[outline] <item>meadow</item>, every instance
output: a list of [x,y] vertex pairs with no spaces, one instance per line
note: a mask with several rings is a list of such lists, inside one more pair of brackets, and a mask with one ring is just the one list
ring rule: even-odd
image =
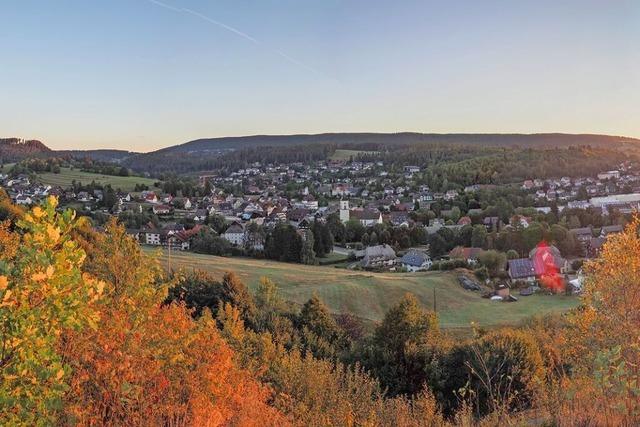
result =
[[147,185],[150,189],[154,189],[154,184],[157,180],[136,176],[118,176],[106,175],[88,172],[84,172],[78,169],[62,168],[60,173],[44,172],[46,173],[38,173],[37,178],[39,182],[46,185],[59,186],[65,188],[70,186],[74,180],[86,185],[94,181],[102,185],[110,184],[115,190],[120,189],[124,191],[133,191],[137,183]]
[[434,297],[442,328],[467,329],[473,321],[481,327],[504,325],[516,325],[533,316],[566,311],[578,305],[578,298],[564,295],[535,295],[527,297],[520,297],[518,302],[509,303],[495,302],[482,298],[479,293],[465,290],[459,285],[456,272],[392,273],[377,273],[354,271],[326,266],[310,266],[244,258],[231,258],[172,251],[170,261],[166,251],[159,253],[163,265],[174,270],[182,268],[186,270],[198,269],[207,271],[220,278],[225,271],[234,271],[250,289],[254,290],[264,275],[277,283],[280,294],[289,301],[302,304],[315,293],[336,313],[350,313],[366,320],[376,322],[381,320],[388,309],[400,300],[406,292],[413,293],[426,308],[434,309]]

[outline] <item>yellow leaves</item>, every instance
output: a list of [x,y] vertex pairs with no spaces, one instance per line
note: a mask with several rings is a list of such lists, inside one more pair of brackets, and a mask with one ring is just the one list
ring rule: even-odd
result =
[[64,375],[64,371],[65,370],[61,369],[56,373],[56,380],[60,380]]
[[50,224],[47,224],[46,232],[50,240],[54,241],[52,242],[56,242],[59,240],[60,236],[60,231],[59,227],[56,227]]
[[8,286],[8,280],[6,276],[0,276],[0,291],[4,291]]
[[38,206],[37,206],[32,209],[31,214],[37,219],[38,219],[42,218],[45,214],[45,212]]
[[53,196],[49,196],[47,199],[47,205],[48,205],[53,209],[55,209],[58,205],[58,201],[57,197]]

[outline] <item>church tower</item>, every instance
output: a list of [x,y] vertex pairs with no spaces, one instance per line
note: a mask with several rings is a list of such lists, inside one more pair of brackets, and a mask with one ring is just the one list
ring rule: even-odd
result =
[[340,211],[339,213],[340,219],[343,223],[349,221],[350,217],[349,203],[348,200],[340,200]]

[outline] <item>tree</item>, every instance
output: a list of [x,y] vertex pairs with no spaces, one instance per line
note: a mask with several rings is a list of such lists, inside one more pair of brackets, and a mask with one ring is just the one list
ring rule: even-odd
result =
[[535,401],[541,389],[545,376],[543,361],[537,344],[531,336],[524,331],[507,329],[491,333],[469,344],[464,350],[466,354],[464,366],[467,373],[468,391],[473,391],[472,400],[480,416],[491,412],[521,410],[529,408]]
[[473,247],[486,248],[487,242],[487,231],[484,225],[479,224],[474,226],[473,227],[471,237],[471,246]]
[[[106,233],[95,233],[88,228],[76,236],[89,255],[83,268],[105,282],[103,297],[96,302],[100,315],[99,327],[78,332],[70,331],[64,334],[62,353],[73,371],[64,400],[64,419],[58,424],[100,425],[245,425],[258,418],[269,425],[279,425],[284,421],[278,412],[266,404],[269,392],[253,380],[251,374],[237,367],[234,354],[221,337],[213,318],[205,313],[195,322],[183,303],[163,304],[167,286],[157,262],[142,253],[139,244],[127,236],[123,227],[112,222],[107,224]],[[228,305],[230,301],[242,308],[245,292],[235,278],[228,276],[222,282],[212,287]]]
[[345,223],[345,236],[347,242],[355,242],[360,241],[365,231],[365,228],[358,219],[351,219]]
[[500,271],[504,269],[506,262],[506,258],[505,254],[494,250],[482,251],[478,256],[478,260],[480,264],[486,267],[490,275],[490,276],[494,277],[498,275]]
[[293,226],[286,224],[279,224],[266,236],[265,247],[265,255],[267,258],[291,262],[301,262],[300,256],[302,252],[302,248],[303,242],[301,237]]
[[346,338],[343,332],[339,327],[326,306],[315,293],[303,306],[298,319],[298,326],[302,332],[303,342],[303,349],[311,352],[314,356],[324,358],[336,356],[338,352],[344,350],[347,344]]
[[412,395],[420,391],[429,377],[434,373],[428,367],[434,363],[439,334],[438,320],[435,313],[424,311],[420,306],[416,298],[411,294],[406,294],[401,300],[386,313],[382,322],[375,330],[364,366],[371,370],[384,386],[388,388],[391,395],[405,394]]
[[169,289],[165,303],[183,302],[187,308],[193,310],[194,317],[200,317],[206,309],[215,314],[223,304],[228,303],[237,308],[245,320],[253,322],[256,312],[255,303],[247,288],[234,272],[225,272],[222,281],[218,281],[209,274],[203,271],[196,270],[180,277],[175,285]]
[[64,330],[85,331],[96,326],[99,318],[95,305],[102,293],[104,283],[81,271],[86,254],[72,238],[72,233],[81,223],[69,209],[61,213],[56,212],[57,198],[49,197],[42,206],[36,206],[17,222],[18,232],[11,232],[8,221],[0,225],[0,324],[2,328],[0,339],[0,425],[36,425],[55,424],[64,394],[68,386],[70,367],[59,348]]
[[302,244],[300,255],[300,262],[304,264],[311,265],[316,264],[316,255],[314,249],[314,235],[311,230],[307,230]]
[[227,227],[227,223],[224,216],[217,214],[207,216],[205,223],[211,227],[216,233],[221,234],[225,231]]

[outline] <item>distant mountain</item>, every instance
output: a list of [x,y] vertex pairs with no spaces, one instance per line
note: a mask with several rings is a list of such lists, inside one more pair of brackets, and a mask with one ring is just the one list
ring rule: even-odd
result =
[[37,140],[26,140],[18,138],[0,138],[0,159],[4,162],[13,162],[21,160],[27,157],[37,156],[52,152],[49,148],[41,142]]

